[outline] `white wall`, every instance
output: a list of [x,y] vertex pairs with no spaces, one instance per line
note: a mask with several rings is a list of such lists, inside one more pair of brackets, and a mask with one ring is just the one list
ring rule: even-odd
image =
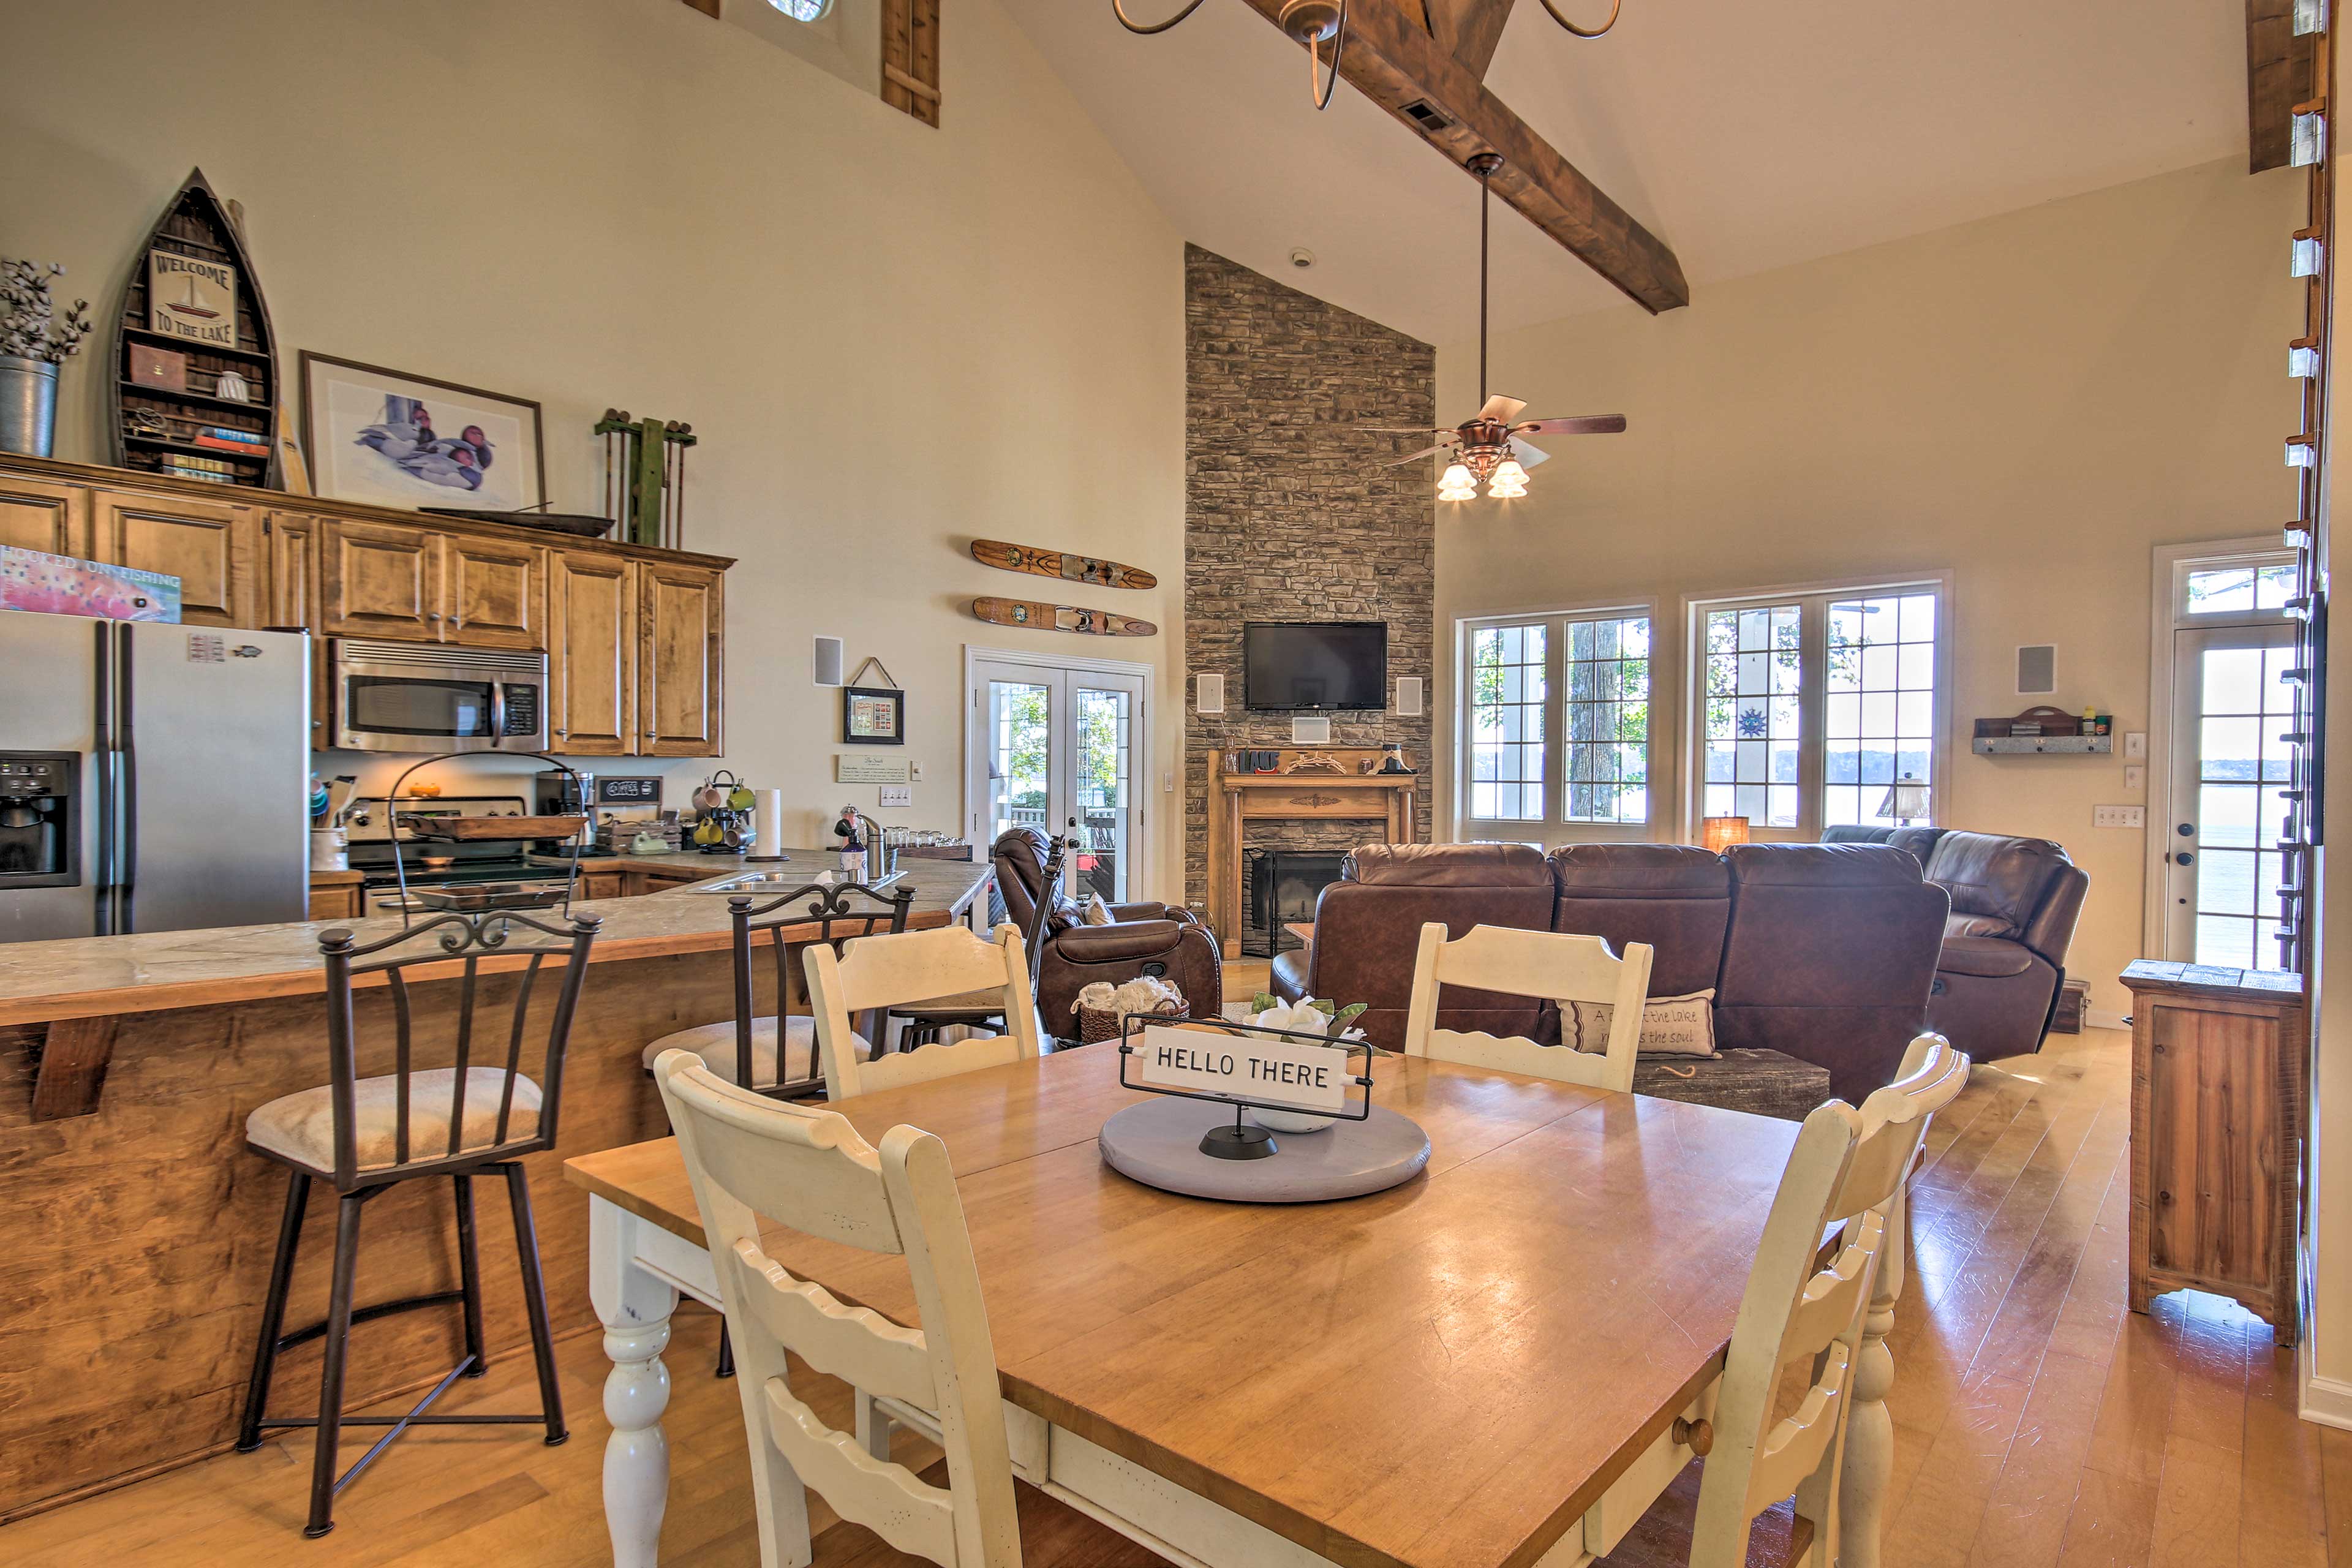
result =
[[[2094,1007],[2120,1014],[2128,1003],[2116,975],[2140,951],[2144,839],[2138,831],[2092,828],[2093,805],[2145,801],[2124,788],[2121,758],[1973,758],[1966,748],[1972,719],[2017,712],[2013,658],[2018,644],[2057,644],[2060,707],[2111,711],[2119,731],[2147,727],[2151,546],[2273,532],[2293,513],[2294,489],[2280,451],[2299,421],[2298,385],[2285,375],[2285,342],[2300,331],[2302,286],[2287,278],[2287,236],[2301,225],[2302,175],[2284,171],[2251,177],[2238,163],[2186,171],[1702,289],[1691,308],[1653,319],[1628,307],[1496,336],[1492,387],[1528,399],[1530,416],[1623,411],[1627,435],[1554,439],[1524,501],[1439,505],[1440,823],[1452,820],[1453,617],[1553,604],[1661,600],[1661,631],[1674,632],[1682,595],[1950,570],[1955,675],[1941,824],[2058,839],[2088,871],[2092,888],[2067,967],[2092,983]],[[1440,418],[1459,417],[1476,405],[1475,343],[1440,347]],[[1673,837],[1681,798],[1667,745],[1654,833]],[[1681,710],[1668,679],[1654,721],[1678,741]]]
[[[1181,241],[993,0],[965,0],[944,22],[944,128],[932,131],[812,64],[673,0],[415,0],[384,7],[254,0],[203,12],[155,0],[6,6],[7,86],[0,107],[0,253],[65,262],[68,284],[114,311],[137,246],[192,164],[239,202],[289,375],[302,347],[538,399],[544,406],[549,489],[559,509],[598,510],[601,450],[589,427],[608,405],[693,423],[687,543],[741,560],[729,576],[729,765],[785,791],[808,838],[845,798],[873,806],[874,787],[833,784],[839,696],[809,684],[810,635],[844,636],[852,664],[877,653],[908,690],[909,754],[924,770],[913,810],[881,815],[909,826],[955,826],[961,802],[961,650],[967,642],[1136,658],[1158,673],[1160,763],[1175,766],[1182,550],[1182,307]],[[1111,555],[1158,574],[1156,592],[1107,596],[982,569],[963,551],[975,534]],[[972,595],[1024,592],[1102,605],[1159,622],[1158,638],[1118,641],[982,626],[965,609]],[[68,367],[58,456],[99,460],[102,347]],[[1151,826],[1140,895],[1181,896],[1173,810]],[[670,764],[671,799],[711,763]]]

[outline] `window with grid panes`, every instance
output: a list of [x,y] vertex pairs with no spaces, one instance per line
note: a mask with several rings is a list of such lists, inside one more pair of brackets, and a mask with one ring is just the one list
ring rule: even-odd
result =
[[[1930,820],[1933,786],[1937,603],[1932,592],[1836,598],[1827,606],[1822,824],[1888,826]],[[1918,786],[1896,794],[1896,784]]]
[[1563,817],[1566,822],[1638,825],[1648,821],[1648,751],[1650,711],[1650,620],[1645,615],[1570,618],[1566,623],[1566,725]]
[[1804,675],[1798,604],[1746,605],[1708,610],[1705,622],[1704,815],[1745,816],[1753,824],[1792,828],[1800,825],[1800,746],[1803,739],[1800,697]]
[[1475,627],[1470,635],[1468,723],[1469,784],[1472,816],[1487,820],[1541,820],[1544,816],[1544,762],[1546,751],[1548,625],[1538,624]]

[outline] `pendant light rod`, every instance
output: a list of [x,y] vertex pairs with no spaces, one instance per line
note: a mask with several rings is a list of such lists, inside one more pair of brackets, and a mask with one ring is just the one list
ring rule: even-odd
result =
[[1479,330],[1479,399],[1482,409],[1488,399],[1488,354],[1489,225],[1492,174],[1505,163],[1498,153],[1486,152],[1473,155],[1466,166],[1481,181]]

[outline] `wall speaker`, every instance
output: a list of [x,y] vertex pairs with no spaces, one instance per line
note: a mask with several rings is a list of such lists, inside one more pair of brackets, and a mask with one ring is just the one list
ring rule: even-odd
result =
[[1328,717],[1300,716],[1292,720],[1292,742],[1296,745],[1318,745],[1329,743],[1331,736],[1331,721]]
[[1396,683],[1396,712],[1402,717],[1420,717],[1423,710],[1423,679],[1415,677],[1402,677]]
[[841,687],[844,683],[844,642],[838,637],[818,636],[814,638],[813,672],[814,685],[822,687]]
[[2016,690],[2019,695],[2045,695],[2055,692],[2054,658],[2054,645],[2018,646]]
[[1203,715],[1222,715],[1224,711],[1224,677],[1221,674],[1200,673],[1195,676],[1195,712]]

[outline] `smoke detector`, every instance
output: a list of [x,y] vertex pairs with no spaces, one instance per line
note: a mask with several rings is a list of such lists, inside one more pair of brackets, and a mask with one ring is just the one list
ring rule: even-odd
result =
[[1292,266],[1298,269],[1307,269],[1316,265],[1317,258],[1312,251],[1303,247],[1293,248],[1289,254],[1289,259]]

